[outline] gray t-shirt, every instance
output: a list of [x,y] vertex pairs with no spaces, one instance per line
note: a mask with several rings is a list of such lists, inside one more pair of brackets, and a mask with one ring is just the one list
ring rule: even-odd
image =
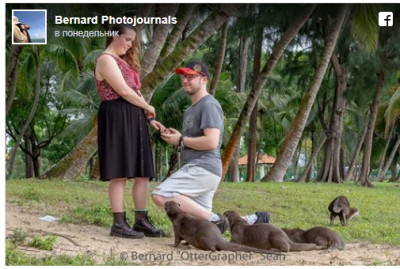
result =
[[224,118],[222,109],[218,101],[211,95],[207,95],[198,102],[187,109],[184,114],[183,123],[183,136],[192,137],[199,137],[204,135],[203,129],[210,128],[216,128],[220,130],[220,135],[217,148],[213,150],[196,150],[185,147],[182,152],[183,163],[184,165],[189,163],[197,165],[216,175],[221,176],[222,174],[222,164],[220,154],[220,149],[222,142],[222,138],[224,130]]

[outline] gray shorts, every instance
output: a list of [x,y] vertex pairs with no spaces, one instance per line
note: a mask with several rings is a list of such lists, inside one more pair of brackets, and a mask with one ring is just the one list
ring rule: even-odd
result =
[[189,163],[183,166],[152,191],[152,194],[170,198],[180,195],[184,195],[191,198],[197,203],[209,211],[212,211],[212,202],[214,194],[219,184],[221,178],[218,176],[194,164]]

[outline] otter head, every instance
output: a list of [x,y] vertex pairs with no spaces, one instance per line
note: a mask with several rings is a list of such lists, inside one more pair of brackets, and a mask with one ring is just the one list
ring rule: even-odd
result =
[[[356,208],[349,208],[346,210],[342,211],[342,214],[338,217],[340,217],[341,224],[344,226],[346,226],[348,221],[355,217],[359,215],[358,209]],[[346,219],[343,218],[343,215],[347,216],[346,217]]]
[[299,228],[296,228],[292,229],[282,228],[283,231],[289,236],[293,236],[297,234],[301,234],[305,232],[306,231]]
[[164,210],[165,209],[167,215],[170,216],[174,215],[177,211],[180,211],[180,204],[179,204],[174,201],[167,201],[164,206]]
[[222,214],[227,218],[230,227],[233,223],[238,222],[242,222],[247,224],[247,222],[243,219],[241,217],[237,212],[233,211],[227,211]]
[[359,212],[357,208],[350,208],[349,213],[347,216],[347,220],[349,220],[359,215]]

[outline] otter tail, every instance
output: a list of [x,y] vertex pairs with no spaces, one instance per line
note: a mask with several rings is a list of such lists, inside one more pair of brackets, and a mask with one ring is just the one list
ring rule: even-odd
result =
[[281,253],[262,249],[256,248],[244,245],[237,244],[235,243],[223,242],[222,244],[217,246],[217,250],[231,251],[234,252],[240,251],[245,252],[250,252],[268,254],[273,254],[278,255]]
[[290,251],[307,251],[316,249],[317,245],[313,243],[298,243],[290,242]]

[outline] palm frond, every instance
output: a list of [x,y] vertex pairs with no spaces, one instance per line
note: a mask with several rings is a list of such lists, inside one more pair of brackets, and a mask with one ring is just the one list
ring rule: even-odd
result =
[[93,105],[93,102],[91,98],[77,90],[72,89],[67,91],[66,91],[63,96],[65,101],[70,102],[76,103],[82,106],[83,107],[90,105]]
[[72,78],[71,72],[69,71],[67,72],[61,76],[59,78],[57,82],[57,94],[61,99],[64,94],[64,92],[66,92],[70,89],[71,89],[75,88],[76,82],[76,80]]
[[57,70],[56,69],[56,63],[53,61],[43,61],[41,65],[41,74],[42,76],[51,77],[51,76],[56,75]]
[[98,57],[104,50],[102,49],[96,49],[98,50],[94,50],[88,53],[85,58],[84,61],[85,66],[94,66],[96,61]]
[[97,88],[96,81],[94,75],[94,73],[90,70],[91,71],[86,71],[81,74],[81,80],[80,82],[76,88],[76,90],[84,94],[89,94],[96,104],[100,102]]
[[351,31],[354,38],[359,44],[362,47],[369,53],[376,51],[378,44],[379,33],[378,18],[378,14],[381,9],[380,4],[361,4],[359,5],[354,5],[353,11],[353,15],[352,26]]
[[37,68],[35,68],[34,59],[32,54],[28,54],[25,59],[22,63],[19,69],[18,75],[18,79],[17,83],[18,87],[21,92],[21,95],[25,102],[29,102],[33,96],[33,91],[35,83],[35,72],[33,71]]
[[71,75],[76,78],[78,76],[79,72],[79,67],[74,54],[72,52],[69,47],[63,46],[66,44],[64,44],[60,41],[56,41],[52,44],[48,44],[46,48],[50,54],[50,57],[56,61],[57,63],[58,68],[62,71],[67,72],[71,72]]
[[60,135],[60,139],[74,139],[75,141],[79,141],[83,139],[91,130],[95,126],[97,119],[97,111],[90,109],[66,109],[61,111],[61,113],[66,113],[70,115],[77,115],[67,127]]
[[162,121],[166,126],[175,128],[179,130],[182,128],[183,113],[190,104],[190,101],[188,97],[184,92],[182,88],[173,93],[160,107],[161,111],[158,115]]

